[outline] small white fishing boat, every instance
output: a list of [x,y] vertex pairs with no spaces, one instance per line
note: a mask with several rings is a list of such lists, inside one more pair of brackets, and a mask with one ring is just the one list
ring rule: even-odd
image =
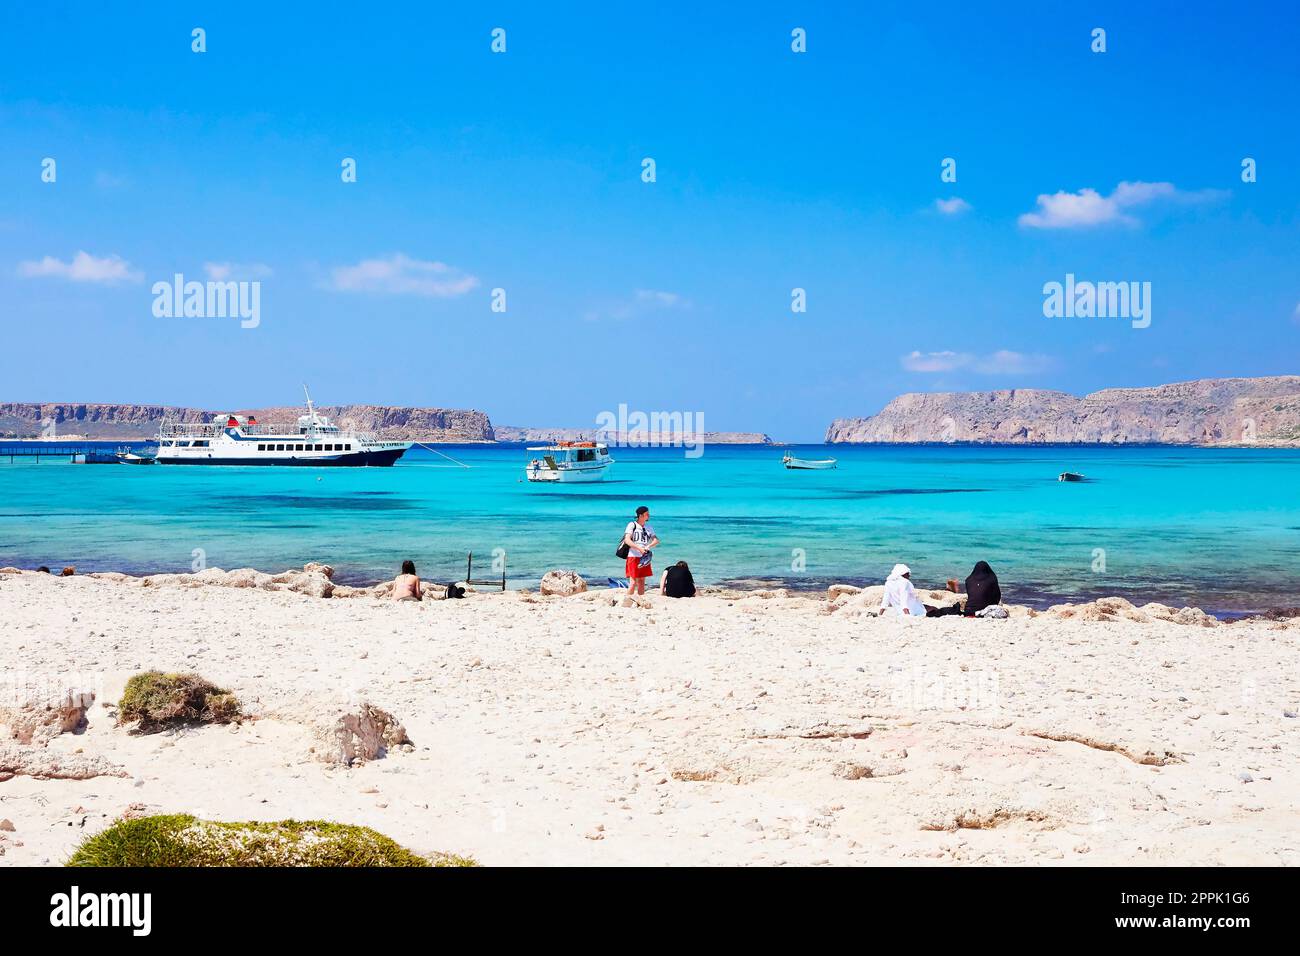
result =
[[783,463],[787,469],[812,470],[819,470],[836,469],[838,460],[833,458],[825,459],[799,459],[787,453],[783,458]]
[[117,460],[122,463],[129,464],[143,465],[156,463],[156,457],[151,455],[142,455],[135,452],[131,451],[129,447],[123,447],[118,449],[116,456]]
[[526,467],[527,481],[534,482],[569,483],[602,481],[615,460],[610,457],[607,444],[587,441],[583,442],[560,442],[547,446],[529,447],[528,451],[542,453],[541,457],[533,458]]

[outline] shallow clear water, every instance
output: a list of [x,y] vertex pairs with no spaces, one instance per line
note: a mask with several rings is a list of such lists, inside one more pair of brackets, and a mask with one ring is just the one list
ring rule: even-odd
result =
[[[476,553],[476,576],[487,576],[494,548],[505,549],[510,584],[532,587],[547,568],[573,567],[597,582],[622,571],[613,551],[635,505],[647,504],[663,544],[655,554],[655,568],[685,558],[701,582],[761,580],[814,589],[832,581],[879,582],[896,560],[908,563],[918,584],[940,586],[947,577],[965,578],[975,560],[987,559],[999,574],[1008,600],[1035,604],[1103,594],[1195,604],[1221,613],[1300,604],[1300,450],[1250,449],[908,446],[806,446],[792,451],[805,457],[839,457],[837,471],[785,471],[781,448],[709,445],[700,459],[686,459],[681,449],[614,449],[617,463],[603,484],[551,487],[520,481],[528,454],[521,446],[439,446],[472,468],[458,468],[431,452],[416,448],[393,468],[354,469],[90,466],[50,460],[0,459],[0,565],[76,565],[78,570],[187,571],[201,548],[209,566],[281,569],[317,559],[334,565],[342,581],[371,581],[391,576],[403,558],[412,558],[427,579],[463,578],[467,551]],[[1059,483],[1062,469],[1084,472],[1088,483]]]

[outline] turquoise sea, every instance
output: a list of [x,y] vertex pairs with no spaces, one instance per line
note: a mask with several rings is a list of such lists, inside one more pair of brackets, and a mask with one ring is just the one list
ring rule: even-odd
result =
[[[210,566],[279,570],[316,559],[335,565],[339,581],[370,582],[391,576],[403,558],[412,558],[428,580],[463,578],[467,553],[488,573],[494,550],[503,548],[510,586],[533,586],[546,569],[571,566],[597,582],[622,572],[613,550],[636,505],[647,504],[663,544],[655,553],[656,568],[684,558],[701,582],[764,582],[814,590],[831,582],[878,583],[897,560],[908,563],[918,584],[940,586],[984,558],[998,571],[1008,600],[1038,605],[1105,594],[1199,606],[1224,615],[1300,604],[1300,451],[1275,449],[1197,449],[1164,447],[794,446],[794,455],[840,458],[837,471],[786,471],[780,447],[712,445],[694,460],[678,449],[615,448],[617,462],[605,483],[544,487],[521,480],[528,453],[519,445],[438,446],[469,469],[417,447],[392,468],[344,469],[76,465],[64,460],[0,459],[0,565],[142,572],[189,571],[199,550]],[[1087,483],[1058,483],[1062,469],[1086,473]]]

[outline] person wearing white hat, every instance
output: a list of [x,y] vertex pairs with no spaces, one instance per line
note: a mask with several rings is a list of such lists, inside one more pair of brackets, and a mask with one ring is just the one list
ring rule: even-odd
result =
[[889,613],[898,616],[910,616],[925,617],[928,609],[921,601],[910,579],[910,569],[904,564],[895,564],[885,583],[885,590],[881,605],[881,614]]

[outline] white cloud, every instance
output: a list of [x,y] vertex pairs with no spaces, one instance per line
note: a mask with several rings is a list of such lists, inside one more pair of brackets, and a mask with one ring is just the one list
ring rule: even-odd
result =
[[946,216],[952,216],[961,214],[968,211],[972,208],[968,202],[958,197],[954,197],[950,199],[937,199],[935,202],[935,207],[938,212]]
[[989,355],[977,358],[973,366],[974,370],[982,374],[1036,374],[1048,370],[1053,364],[1049,356],[1022,353],[1008,350],[999,350]]
[[687,304],[683,297],[676,293],[654,290],[638,289],[635,294],[639,301],[667,308],[672,308]]
[[901,358],[902,367],[908,371],[929,373],[950,371],[965,367],[972,361],[972,356],[951,351],[921,353],[916,350]]
[[1022,353],[1008,350],[999,350],[986,355],[978,355],[948,351],[922,353],[917,350],[901,357],[900,361],[903,368],[908,371],[922,373],[943,373],[961,370],[968,370],[980,374],[998,375],[1007,374],[1036,374],[1047,370],[1053,365],[1049,356]]
[[432,297],[451,297],[464,295],[479,285],[479,279],[445,263],[413,259],[400,252],[387,258],[363,260],[355,265],[335,267],[332,271],[329,287],[337,291],[394,294],[411,294]]
[[603,319],[624,320],[635,318],[648,312],[675,309],[689,309],[692,305],[691,301],[678,293],[660,290],[638,289],[627,298],[590,309],[583,315],[586,321],[598,321]]
[[203,267],[208,279],[216,281],[224,281],[232,279],[259,279],[269,277],[274,272],[269,266],[259,263],[209,262],[205,262]]
[[19,275],[30,278],[50,277],[66,279],[77,282],[90,282],[115,283],[121,281],[139,281],[143,276],[130,268],[130,264],[118,256],[96,257],[84,251],[78,251],[69,263],[50,256],[37,260],[20,262],[18,269]]
[[1036,198],[1037,211],[1022,214],[1017,221],[1022,227],[1046,229],[1087,228],[1112,224],[1138,225],[1140,221],[1128,211],[1159,201],[1189,203],[1203,202],[1220,198],[1226,194],[1219,190],[1180,191],[1170,182],[1125,182],[1118,184],[1109,196],[1103,196],[1094,189],[1084,188],[1075,193],[1060,191],[1054,194],[1041,194]]

